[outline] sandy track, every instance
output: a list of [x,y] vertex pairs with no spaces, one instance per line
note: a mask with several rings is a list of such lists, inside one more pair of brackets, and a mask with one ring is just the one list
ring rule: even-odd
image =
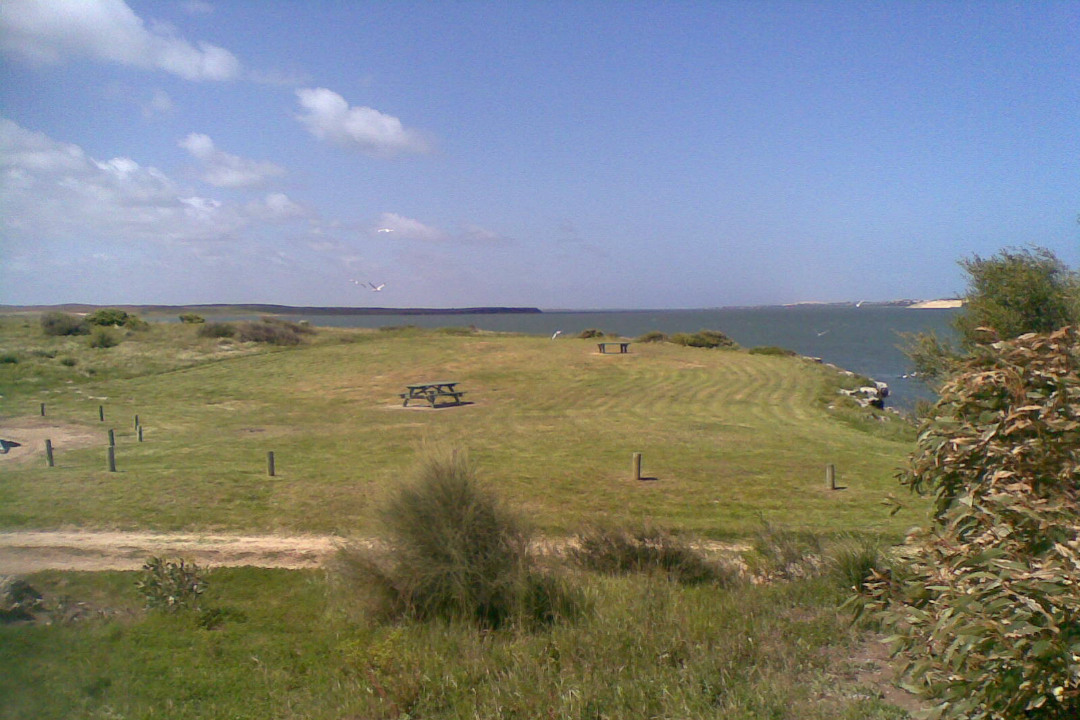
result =
[[250,566],[298,569],[317,567],[343,543],[341,538],[316,536],[247,536],[204,534],[169,534],[128,532],[29,531],[25,532],[0,532],[0,574],[23,574],[49,569],[90,571],[139,569],[149,556],[183,557],[205,566]]

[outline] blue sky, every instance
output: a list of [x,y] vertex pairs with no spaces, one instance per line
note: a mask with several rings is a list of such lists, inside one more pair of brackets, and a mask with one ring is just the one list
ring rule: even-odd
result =
[[0,19],[0,304],[252,302],[386,307],[508,305],[554,308],[676,308],[951,296],[965,289],[957,259],[1027,244],[1046,246],[1074,268],[1080,261],[1080,2],[451,2],[4,0]]

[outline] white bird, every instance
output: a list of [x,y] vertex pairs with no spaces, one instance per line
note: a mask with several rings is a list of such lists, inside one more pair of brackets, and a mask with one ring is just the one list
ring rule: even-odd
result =
[[552,340],[556,339],[556,337],[563,333],[562,332],[561,330],[557,330],[551,337]]
[[376,230],[379,233],[389,233],[394,232],[394,228],[380,228]]
[[368,284],[373,292],[377,292],[382,291],[386,284],[384,283],[377,285],[369,282]]
[[816,332],[817,336],[823,336],[823,335],[828,333],[829,332],[828,328],[827,330],[818,332]]

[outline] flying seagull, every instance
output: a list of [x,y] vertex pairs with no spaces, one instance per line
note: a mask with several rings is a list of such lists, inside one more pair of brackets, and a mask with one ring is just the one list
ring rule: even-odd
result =
[[389,233],[394,232],[394,228],[380,228],[376,231],[379,233]]
[[373,292],[377,292],[382,291],[386,284],[384,283],[376,285],[370,282],[368,284]]
[[554,332],[554,333],[551,337],[552,340],[556,339],[562,333],[561,329]]

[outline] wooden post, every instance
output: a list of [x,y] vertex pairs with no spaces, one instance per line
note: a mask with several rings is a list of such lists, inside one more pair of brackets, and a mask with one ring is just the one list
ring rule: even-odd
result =
[[103,405],[99,405],[99,420],[104,423],[104,410]]
[[832,490],[836,490],[835,469],[835,464],[828,464],[826,467],[826,482],[828,489]]
[[140,426],[139,417],[137,413],[134,417],[134,426],[136,429]]
[[634,452],[632,459],[632,478],[636,481],[641,479],[641,462],[642,454],[639,452]]
[[141,425],[137,426],[138,438],[138,442],[143,442],[143,428]]
[[115,450],[115,446],[108,446],[108,468],[109,472],[116,472]]
[[47,465],[49,467],[54,467],[54,462],[53,449],[52,444],[50,439],[45,439],[45,446]]
[[271,478],[275,476],[275,457],[273,451],[269,451],[267,454],[267,466],[268,474]]
[[40,414],[42,417],[46,416],[46,404],[44,403],[40,403]]
[[113,429],[109,429],[108,433],[109,441],[109,446],[114,448],[115,444],[115,437]]

